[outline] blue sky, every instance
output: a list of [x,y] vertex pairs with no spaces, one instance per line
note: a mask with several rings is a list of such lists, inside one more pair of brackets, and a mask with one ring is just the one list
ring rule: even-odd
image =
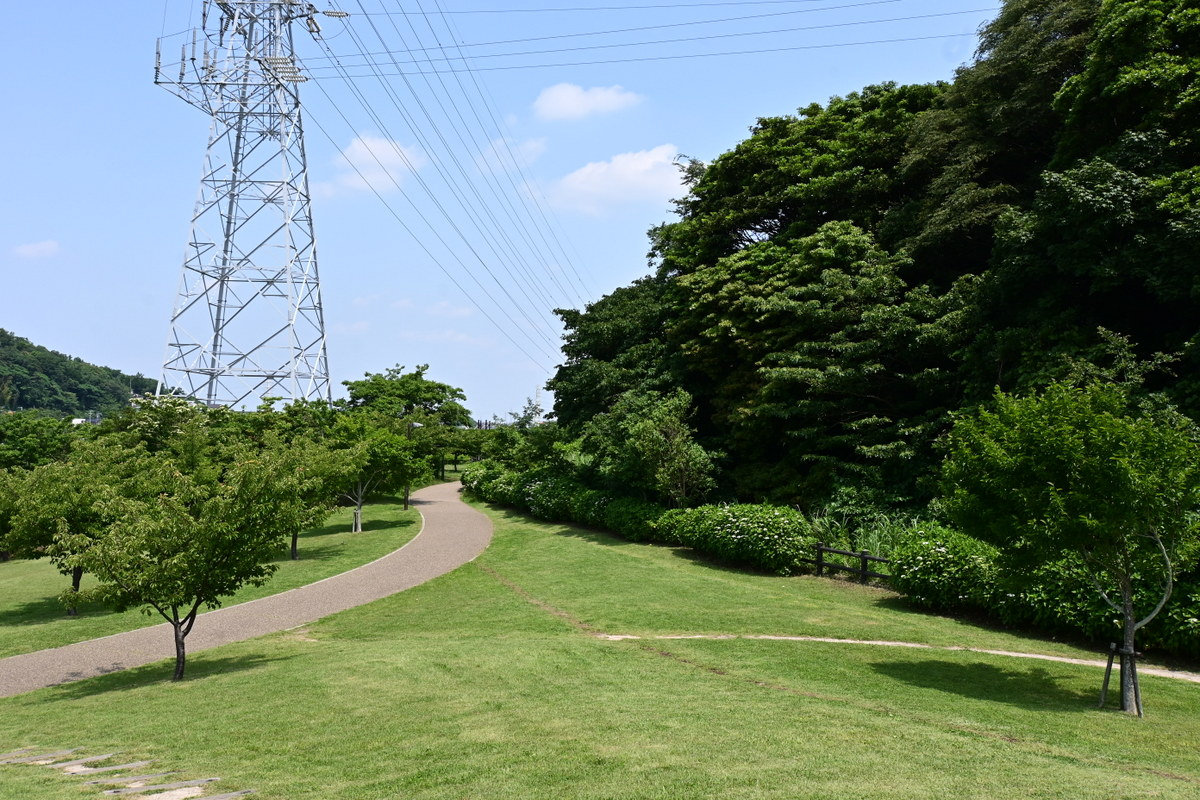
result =
[[[393,366],[429,363],[429,376],[464,388],[476,417],[503,416],[535,395],[560,361],[554,306],[579,307],[648,272],[646,230],[672,218],[670,199],[681,195],[674,161],[679,154],[708,161],[743,140],[758,117],[782,115],[874,83],[945,80],[973,55],[978,27],[996,15],[997,3],[936,0],[701,2],[618,0],[319,0],[316,6],[350,12],[345,20],[320,16],[321,39],[297,32],[297,54],[310,81],[301,85],[332,381],[336,384]],[[184,31],[199,24],[201,0],[146,0],[136,3],[17,4],[5,10],[6,47],[0,50],[6,124],[0,127],[6,178],[0,205],[0,326],[55,350],[129,372],[158,376],[208,133],[207,117],[153,82],[156,39],[164,37],[164,63],[177,59]],[[507,240],[514,258],[486,247]]]

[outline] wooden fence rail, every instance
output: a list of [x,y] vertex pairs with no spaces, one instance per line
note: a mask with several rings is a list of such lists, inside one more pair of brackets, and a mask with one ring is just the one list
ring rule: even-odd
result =
[[[825,570],[838,570],[856,574],[861,582],[866,583],[869,578],[889,579],[889,575],[873,571],[868,568],[868,563],[893,563],[890,559],[872,555],[867,550],[855,552],[826,547],[823,542],[815,544],[816,559],[802,559],[816,565],[816,575],[822,576]],[[827,561],[824,557],[826,553],[834,554],[859,559],[861,566],[853,567]]]

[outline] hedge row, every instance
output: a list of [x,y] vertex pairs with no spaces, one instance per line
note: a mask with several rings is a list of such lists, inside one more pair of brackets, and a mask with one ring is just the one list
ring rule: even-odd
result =
[[[1102,600],[1089,578],[1071,561],[1052,562],[1020,574],[1004,568],[997,549],[956,531],[932,524],[914,530],[912,536],[898,547],[892,556],[892,586],[915,604],[935,610],[981,612],[1008,626],[1032,627],[1053,634],[1080,636],[1098,643],[1121,640],[1120,616]],[[1200,657],[1200,575],[1194,572],[1178,579],[1167,607],[1138,634],[1138,648],[1191,657]],[[1153,588],[1138,600],[1138,608],[1152,608],[1158,599]]]
[[723,563],[781,574],[794,574],[808,567],[801,559],[811,559],[816,541],[804,516],[793,509],[756,505],[719,505],[670,510],[656,504],[612,495],[587,488],[563,474],[541,469],[517,474],[494,462],[482,461],[465,468],[462,481],[471,494],[481,499],[526,511],[534,517],[549,521],[567,521],[608,529],[631,541],[646,541],[686,546]]

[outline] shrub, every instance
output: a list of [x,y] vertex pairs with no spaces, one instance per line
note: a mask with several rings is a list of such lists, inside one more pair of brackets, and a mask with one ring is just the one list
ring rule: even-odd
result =
[[629,498],[616,498],[607,503],[604,509],[604,526],[631,541],[638,542],[652,540],[654,535],[653,523],[661,517],[665,510],[662,506],[656,504]]
[[682,509],[671,509],[664,513],[654,524],[654,540],[667,545],[682,545],[689,539],[692,531],[702,524],[705,506],[700,508]]
[[673,513],[659,528],[666,537],[726,563],[758,569],[782,575],[792,574],[806,570],[805,562],[813,558],[816,540],[805,517],[800,512],[785,507],[746,504],[742,505],[711,505]]
[[905,539],[898,543],[892,555],[892,583],[895,589],[905,595],[915,604],[937,610],[963,609],[980,610],[988,609],[997,593],[995,589],[997,574],[995,548],[956,531],[931,523],[914,526]]
[[561,474],[558,469],[544,468],[520,474],[519,479],[523,487],[523,497],[524,505],[534,517],[547,521],[568,521],[572,519],[571,507],[574,496],[583,489],[577,482]]
[[580,487],[573,496],[570,503],[570,519],[576,523],[596,527],[604,527],[606,510],[612,499],[610,495],[604,492]]
[[1200,573],[1181,578],[1176,584],[1170,601],[1162,613],[1143,630],[1143,645],[1147,648],[1157,648],[1186,657],[1200,658]]

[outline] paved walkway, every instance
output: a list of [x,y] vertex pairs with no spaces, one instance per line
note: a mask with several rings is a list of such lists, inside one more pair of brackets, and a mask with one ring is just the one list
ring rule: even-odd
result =
[[[446,573],[476,558],[487,546],[492,536],[491,520],[458,500],[459,483],[432,485],[413,494],[412,501],[425,520],[420,534],[402,548],[373,562],[313,584],[249,602],[204,613],[198,619],[186,642],[188,654],[309,623],[325,616],[395,594]],[[46,687],[139,666],[175,657],[171,625],[164,624],[51,649],[0,659],[0,698]]]

